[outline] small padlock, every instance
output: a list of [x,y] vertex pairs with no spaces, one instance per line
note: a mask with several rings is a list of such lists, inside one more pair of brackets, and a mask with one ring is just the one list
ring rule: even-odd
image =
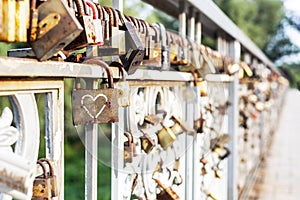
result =
[[87,46],[96,44],[96,34],[94,24],[93,16],[88,15],[86,9],[85,5],[82,0],[74,0],[76,5],[77,10],[78,14],[77,12],[78,17],[77,18],[84,30],[81,32],[79,36],[64,48],[66,50],[73,50],[82,48],[87,47]]
[[51,183],[47,173],[46,166],[41,161],[37,161],[37,165],[38,164],[42,167],[43,171],[43,175],[41,176],[36,177],[33,183],[33,194],[32,199],[39,200],[50,200],[52,199],[51,190]]
[[152,125],[155,126],[162,122],[163,120],[164,119],[158,116],[153,114],[150,114],[144,117],[144,122]]
[[205,120],[204,116],[200,111],[200,117],[196,120],[194,122],[194,129],[195,129],[197,133],[202,133],[204,132],[203,128],[204,130],[206,119]]
[[121,60],[123,64],[125,69],[129,75],[133,74],[135,72],[142,62],[144,57],[145,50],[143,45],[134,27],[131,22],[126,21],[125,17],[118,11],[120,21],[121,19],[122,26],[120,29],[125,31],[125,35],[126,53],[125,55],[120,55],[120,60]]
[[99,18],[98,11],[97,7],[94,2],[92,2],[89,0],[85,0],[85,4],[89,7],[91,8],[93,16],[93,23],[95,31],[95,44],[100,45],[102,45],[104,42],[103,37],[102,24],[100,19]]
[[131,134],[132,133],[126,132],[124,134],[127,139],[126,143],[125,141],[124,144],[124,162],[127,163],[132,163],[134,154],[134,145],[133,138]]
[[180,200],[180,198],[176,192],[170,187],[166,187],[157,179],[153,178],[154,180],[162,190],[161,191],[158,195],[157,193],[156,199],[159,200]]
[[157,135],[158,137],[158,141],[162,148],[165,150],[173,144],[176,139],[176,135],[174,133],[169,127],[165,126],[162,123],[162,129],[158,131]]
[[194,135],[195,133],[195,131],[191,128],[189,126],[186,122],[179,117],[177,117],[173,115],[171,118],[172,121],[174,121],[174,125],[171,128],[172,132],[176,135],[180,134],[184,132],[189,135]]
[[148,40],[149,42],[148,47],[149,55],[148,57],[144,57],[143,64],[143,65],[151,67],[160,68],[161,66],[161,49],[160,32],[158,28],[146,22],[145,21],[148,35]]
[[169,47],[167,43],[167,35],[166,30],[163,24],[159,23],[154,24],[160,29],[160,33],[161,47],[161,69],[164,70],[170,70],[170,54]]
[[36,26],[35,22],[36,12],[34,8],[31,9],[31,24],[32,22],[30,33],[30,44],[38,60],[46,60],[62,49],[71,42],[82,32],[83,28],[78,21],[65,1],[57,0],[48,0],[43,3],[37,8],[38,16],[38,23]]
[[141,141],[141,146],[143,151],[148,154],[151,152],[156,145],[154,139],[151,138],[149,134],[145,133],[144,134],[140,139]]
[[45,158],[41,158],[40,160],[39,158],[39,161],[44,162],[46,162],[48,166],[49,170],[49,173],[47,174],[49,179],[50,179],[51,189],[51,196],[53,197],[57,197],[58,195],[57,180],[55,175],[54,174],[54,169],[53,165],[50,160],[49,160]]
[[118,98],[118,102],[119,106],[126,107],[128,107],[130,104],[130,88],[129,83],[130,82],[126,81],[127,73],[124,68],[122,64],[114,61],[114,62],[111,63],[110,66],[118,67],[120,72],[121,72],[122,78],[117,82],[116,87],[118,90],[119,95]]
[[83,62],[83,63],[88,64],[95,64],[105,69],[108,79],[108,88],[102,89],[86,90],[78,88],[72,91],[72,106],[73,122],[75,125],[82,124],[108,123],[117,122],[118,120],[118,90],[114,88],[113,77],[113,73],[111,69],[106,63],[98,58],[92,58]]
[[29,19],[29,1],[27,0],[17,0],[16,3],[16,13],[15,18],[16,22],[15,31],[15,41],[18,42],[27,42],[27,26]]

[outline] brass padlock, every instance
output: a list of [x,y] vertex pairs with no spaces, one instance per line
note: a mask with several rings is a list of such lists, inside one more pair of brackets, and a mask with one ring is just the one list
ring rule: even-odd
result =
[[[36,36],[31,36],[31,40],[30,44],[38,60],[46,60],[52,57],[56,53],[62,49],[71,42],[81,33],[83,29],[79,22],[73,14],[68,6],[65,1],[57,0],[47,0],[38,7],[38,23],[37,27],[30,27],[36,30]],[[34,34],[33,29],[30,33]]]
[[127,139],[126,143],[125,141],[124,144],[124,162],[127,163],[132,163],[134,154],[134,145],[133,138],[131,134],[132,133],[126,132],[124,134]]
[[95,64],[105,69],[107,74],[108,82],[108,88],[100,89],[86,90],[78,88],[72,91],[72,107],[73,121],[74,125],[83,124],[110,123],[118,121],[118,90],[114,88],[113,77],[113,73],[111,69],[106,63],[98,58],[92,58],[83,62],[86,64]]
[[3,18],[3,26],[2,24],[3,29],[1,34],[0,35],[0,40],[3,41],[10,42],[14,42],[15,40],[15,23],[16,5],[15,0],[2,0],[2,10],[1,10]]
[[118,100],[119,106],[126,107],[128,107],[130,104],[130,88],[129,83],[130,82],[126,81],[127,73],[124,68],[122,64],[114,61],[110,64],[111,68],[113,66],[118,67],[120,72],[121,72],[122,78],[117,82],[116,87],[118,90],[118,95],[119,93]]
[[195,131],[191,128],[189,126],[185,121],[178,117],[174,116],[173,117],[172,115],[171,120],[174,121],[174,125],[171,128],[172,132],[176,135],[180,134],[184,132],[189,135],[194,135],[195,133]]
[[49,160],[45,158],[41,158],[40,160],[39,158],[39,161],[44,162],[46,162],[48,166],[49,170],[49,173],[47,174],[49,179],[50,179],[51,189],[51,196],[53,197],[57,197],[58,195],[57,180],[55,175],[54,174],[54,169],[53,165],[50,160]]
[[141,146],[144,152],[148,154],[151,152],[156,145],[154,139],[151,138],[149,134],[145,133],[144,134],[140,139],[141,141]]
[[155,126],[162,122],[163,120],[162,118],[158,116],[153,114],[150,114],[144,117],[144,122],[152,125]]
[[176,135],[174,133],[169,127],[165,126],[162,123],[162,129],[158,131],[157,135],[158,137],[158,142],[164,150],[165,150],[173,144],[176,139]]
[[162,190],[159,194],[158,193],[156,197],[157,199],[158,200],[180,200],[180,198],[176,192],[170,187],[166,187],[157,179],[153,178],[154,180]]
[[48,176],[46,168],[42,161],[37,161],[37,165],[38,164],[42,167],[43,171],[43,175],[41,176],[36,177],[33,183],[33,194],[32,199],[37,200],[48,200],[52,199],[51,190],[51,182]]
[[159,68],[161,67],[161,49],[160,32],[158,28],[146,22],[145,21],[149,40],[148,48],[149,54],[147,57],[144,57],[143,64],[143,65],[152,67]]

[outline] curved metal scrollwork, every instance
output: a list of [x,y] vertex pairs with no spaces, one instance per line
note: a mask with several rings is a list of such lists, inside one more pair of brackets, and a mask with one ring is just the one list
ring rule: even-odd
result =
[[[26,93],[28,94],[17,94],[10,96],[11,103],[13,108],[13,112],[7,107],[3,109],[0,121],[0,174],[0,192],[3,192],[2,199],[8,200],[13,197],[19,199],[26,199],[31,198],[33,181],[35,176],[35,165],[38,155],[40,130],[39,125],[37,106],[34,94]],[[11,146],[15,144],[14,152]],[[12,126],[13,119],[16,127]]]

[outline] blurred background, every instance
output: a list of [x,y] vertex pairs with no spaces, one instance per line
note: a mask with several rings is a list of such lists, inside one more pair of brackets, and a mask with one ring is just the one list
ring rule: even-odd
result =
[[[300,89],[300,0],[286,0],[282,1],[278,0],[213,0],[220,8],[247,35],[282,71],[289,80],[291,87]],[[65,179],[65,196],[69,199],[84,199],[84,168],[85,164],[84,157],[84,143],[81,139],[83,134],[82,127],[74,127],[72,123],[71,106],[71,98],[69,95],[74,85],[72,79],[65,79]],[[124,0],[124,13],[128,15],[143,19],[151,23],[157,22],[161,22],[169,29],[176,31],[178,30],[178,20],[163,13],[140,0]],[[110,199],[110,184],[111,168],[100,160],[110,160],[111,156],[110,151],[110,145],[106,142],[106,138],[110,139],[110,124],[102,124],[100,129],[102,133],[99,137],[99,154],[102,158],[99,160],[98,179],[98,197],[102,200]],[[0,43],[0,56],[6,56],[8,49],[23,47],[28,47],[27,43],[14,43],[12,44]],[[216,49],[216,42],[209,38],[203,37],[203,43],[213,49]],[[41,115],[44,111],[44,97],[41,95],[38,99]],[[98,2],[102,5],[111,6],[111,0],[102,0]],[[41,142],[40,151],[41,157],[45,154],[44,149],[45,144]],[[43,118],[41,118],[41,128],[44,124]],[[5,105],[5,99],[2,99],[1,104]]]

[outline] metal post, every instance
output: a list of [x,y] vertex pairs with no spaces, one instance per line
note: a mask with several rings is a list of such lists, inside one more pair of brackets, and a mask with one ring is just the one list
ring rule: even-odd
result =
[[[97,198],[97,172],[98,150],[98,125],[96,124],[92,124],[90,125],[86,125],[85,128],[85,199],[88,200],[96,200]],[[90,79],[89,81],[87,78],[86,83],[86,88],[97,89],[98,87],[98,81],[94,79]]]
[[[228,196],[227,200],[237,200],[238,198],[237,181],[238,172],[237,163],[239,159],[238,156],[237,148],[238,124],[238,104],[239,98],[238,94],[239,80],[238,74],[234,74],[234,79],[229,84],[229,102],[231,102],[231,106],[228,109],[228,130],[231,137],[231,141],[229,143],[229,148],[232,154],[228,159]],[[241,52],[241,46],[239,42],[235,41],[233,41],[233,42],[229,44],[229,56],[236,62],[240,60]]]
[[200,45],[201,43],[202,29],[201,25],[202,27],[200,20],[200,14],[198,11],[196,14],[196,20],[195,18],[196,22],[196,41],[197,45]]
[[[52,161],[55,167],[55,172],[57,177],[57,186],[59,189],[59,195],[58,199],[64,199],[64,89],[63,80],[57,82],[57,90],[50,90],[52,91],[46,94],[46,135],[47,140],[46,145],[46,157]],[[52,84],[49,81],[48,84]]]
[[179,34],[184,37],[186,36],[186,4],[187,4],[186,0],[180,0],[179,3],[180,14],[179,15]]
[[119,10],[121,12],[123,12],[123,6],[124,8],[123,4],[123,0],[112,0],[112,7]]
[[229,101],[231,102],[231,106],[228,109],[228,130],[231,137],[231,141],[229,143],[229,148],[232,154],[228,159],[228,200],[234,200],[238,199],[237,182],[237,174],[238,176],[237,167],[238,157],[237,146],[238,124],[238,85],[239,87],[238,78],[238,74],[236,74],[233,81],[229,83]]
[[195,38],[195,18],[194,9],[193,7],[189,7],[189,13],[188,28],[188,35],[194,42]]

